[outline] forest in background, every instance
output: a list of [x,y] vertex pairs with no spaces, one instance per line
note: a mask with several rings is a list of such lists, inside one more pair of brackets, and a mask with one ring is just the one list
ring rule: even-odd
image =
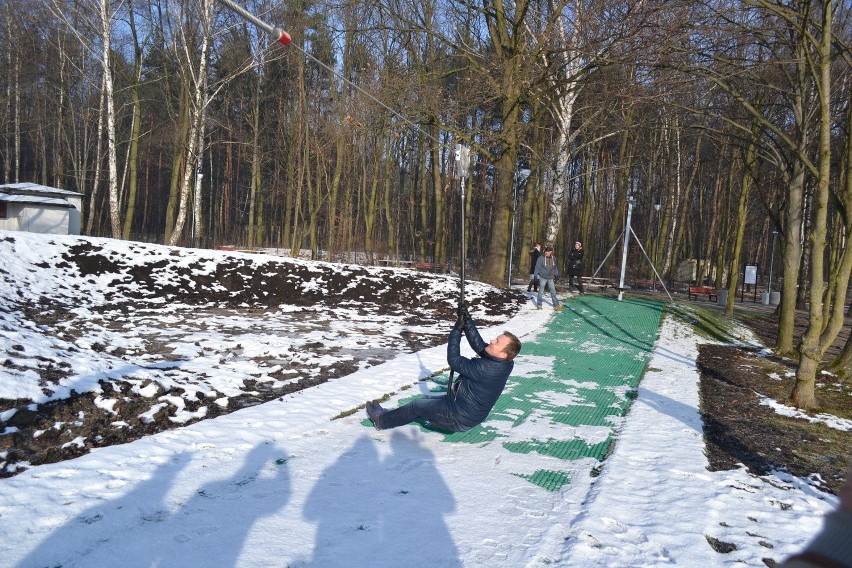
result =
[[[852,229],[852,24],[850,3],[836,0],[481,0],[251,1],[242,3],[251,13],[288,31],[293,43],[284,46],[215,0],[5,0],[0,35],[0,138],[0,181],[30,181],[84,193],[84,234],[197,247],[229,245],[312,251],[314,258],[406,259],[458,266],[461,242],[467,242],[466,261],[481,281],[504,286],[510,264],[516,275],[526,275],[529,245],[536,241],[554,243],[559,259],[580,239],[586,250],[584,273],[591,274],[624,232],[628,208],[633,230],[667,282],[675,281],[680,263],[695,262],[689,280],[735,291],[742,285],[743,264],[759,264],[762,285],[782,291],[776,352],[800,359],[794,401],[804,408],[814,407],[813,382],[823,354],[844,323],[852,256],[846,245]],[[809,327],[801,344],[793,345],[792,318],[797,306],[809,309]],[[633,246],[627,270],[631,279],[653,278],[650,265]],[[457,143],[471,149],[470,175],[461,177],[453,156]],[[840,373],[852,368],[852,344],[831,367]],[[465,184],[465,239],[461,234],[461,184]],[[612,260],[602,275],[614,277],[621,268]]]

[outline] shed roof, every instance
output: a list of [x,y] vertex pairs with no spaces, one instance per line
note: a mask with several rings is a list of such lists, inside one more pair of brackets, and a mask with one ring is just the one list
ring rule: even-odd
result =
[[83,197],[83,194],[78,192],[51,187],[29,182],[0,184],[0,191],[7,194],[26,195],[36,195],[44,197],[48,197],[52,196],[59,197]]
[[36,195],[25,195],[0,193],[0,202],[15,203],[27,203],[34,204],[51,205],[68,208],[73,207],[66,199],[47,197]]

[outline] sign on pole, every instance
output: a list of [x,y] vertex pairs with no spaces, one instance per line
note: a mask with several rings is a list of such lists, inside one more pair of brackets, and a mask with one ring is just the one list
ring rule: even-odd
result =
[[744,273],[743,284],[741,288],[741,301],[744,301],[744,295],[745,287],[750,285],[754,286],[753,293],[753,301],[756,302],[757,292],[758,264],[746,264],[744,268]]
[[468,177],[468,173],[470,156],[470,149],[461,144],[455,144],[455,157],[456,167],[460,177],[464,178]]

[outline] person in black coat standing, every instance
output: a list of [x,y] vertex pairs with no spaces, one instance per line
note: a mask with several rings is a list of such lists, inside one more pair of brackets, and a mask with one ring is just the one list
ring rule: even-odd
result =
[[536,262],[541,254],[541,243],[536,242],[533,248],[529,251],[530,259],[530,280],[527,291],[528,292],[534,291],[538,289],[538,278],[535,273]]
[[568,275],[569,279],[568,286],[569,292],[574,285],[574,278],[577,278],[576,287],[581,295],[585,294],[581,278],[582,268],[582,261],[584,252],[581,242],[577,241],[574,246],[574,249],[569,253],[568,260]]

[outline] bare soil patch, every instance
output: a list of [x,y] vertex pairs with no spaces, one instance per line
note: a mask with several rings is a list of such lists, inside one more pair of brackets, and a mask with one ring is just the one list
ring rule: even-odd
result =
[[[755,351],[728,345],[707,344],[701,347],[698,363],[701,374],[701,410],[705,426],[706,450],[711,470],[727,470],[745,465],[752,474],[761,475],[777,469],[810,480],[815,485],[836,494],[842,485],[849,465],[850,432],[829,427],[823,422],[813,422],[780,414],[766,402],[774,401],[787,405],[794,385],[795,363]],[[833,375],[824,374],[818,381],[816,397],[821,406],[816,414],[828,414],[852,420],[852,381]],[[777,332],[777,316],[771,313],[760,313],[738,318],[741,323],[749,327],[765,345],[772,346]],[[832,352],[844,344],[850,332],[848,324]],[[798,314],[797,332],[800,336],[805,328],[804,314]]]

